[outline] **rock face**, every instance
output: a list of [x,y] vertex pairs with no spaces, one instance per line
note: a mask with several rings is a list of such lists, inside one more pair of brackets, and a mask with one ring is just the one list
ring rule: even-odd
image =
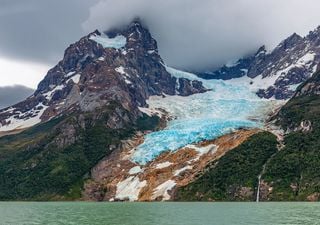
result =
[[67,114],[74,111],[89,112],[107,105],[114,101],[120,103],[124,109],[131,111],[136,118],[142,113],[138,112],[138,107],[146,106],[146,99],[152,95],[173,95],[177,94],[188,95],[207,91],[200,82],[174,78],[168,73],[161,58],[158,53],[157,44],[148,31],[139,21],[135,20],[127,27],[121,30],[114,30],[103,33],[96,31],[82,38],[77,42],[69,46],[66,50],[63,58],[55,67],[51,69],[40,83],[34,94],[24,101],[0,111],[0,132],[7,132],[26,128],[38,123],[46,121],[59,115]]
[[320,61],[320,26],[317,29],[309,33],[306,37],[302,37],[296,34],[295,33],[280,43],[276,48],[269,52],[268,53],[263,45],[254,55],[238,60],[234,65],[226,65],[219,69],[212,72],[198,73],[199,76],[208,79],[229,79],[247,76],[251,80],[252,84],[257,83],[267,83],[269,88],[264,88],[257,91],[257,95],[263,98],[287,99],[293,96],[296,87],[300,84],[308,79],[315,72]]
[[295,96],[295,97],[304,96],[315,96],[320,95],[320,77],[319,72],[313,76],[306,82],[298,88],[296,93]]

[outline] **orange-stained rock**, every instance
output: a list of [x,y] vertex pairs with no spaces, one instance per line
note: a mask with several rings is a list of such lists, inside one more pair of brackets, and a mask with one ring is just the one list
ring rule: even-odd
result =
[[[85,200],[128,200],[126,199],[117,199],[117,186],[120,182],[125,180],[130,177],[138,177],[140,182],[146,182],[146,184],[140,191],[137,197],[138,201],[146,201],[169,200],[171,199],[176,188],[186,185],[195,180],[196,176],[202,173],[209,163],[222,157],[225,153],[239,145],[252,135],[261,131],[257,129],[243,129],[223,136],[215,140],[201,142],[197,144],[186,146],[173,152],[169,151],[163,153],[151,162],[145,165],[139,165],[129,160],[135,147],[143,142],[143,134],[137,134],[136,137],[123,143],[121,147],[113,152],[112,154],[104,159],[96,166],[92,170],[92,180],[86,183],[83,195]],[[141,169],[134,175],[131,169],[139,166]]]

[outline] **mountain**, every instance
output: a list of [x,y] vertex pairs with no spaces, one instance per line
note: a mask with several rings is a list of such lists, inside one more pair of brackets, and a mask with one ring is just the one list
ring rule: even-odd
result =
[[[145,26],[137,18],[130,25],[104,32],[94,31],[67,48],[61,61],[49,71],[34,93],[24,101],[0,111],[0,200],[79,200],[102,201],[133,201],[202,200],[210,201],[227,200],[245,201],[260,200],[316,200],[320,195],[317,190],[318,184],[318,112],[319,72],[304,82],[317,65],[316,41],[320,36],[317,30],[302,38],[294,34],[269,54],[262,47],[255,56],[240,60],[238,65],[225,67],[226,71],[235,70],[222,79],[203,79],[195,74],[168,67],[158,53],[157,44]],[[263,92],[269,89],[276,77],[275,98],[264,99]],[[280,74],[269,78],[268,74],[285,70],[284,76],[291,79],[287,80]],[[276,98],[286,98],[293,95],[292,99],[287,102]],[[299,87],[292,86],[292,82],[296,84],[303,82]],[[287,91],[290,85],[292,92]]]
[[[260,47],[256,54],[239,60],[232,65],[226,65],[215,71],[211,72],[197,73],[200,77],[207,79],[229,79],[242,77],[247,79],[253,86],[258,85],[257,95],[264,98],[288,99],[293,95],[296,87],[310,77],[315,72],[320,61],[320,50],[319,46],[320,40],[320,26],[306,36],[302,37],[295,33],[283,41],[274,49],[269,53],[264,46]],[[259,86],[262,83],[268,84],[266,88],[260,87]]]
[[261,201],[320,201],[320,195],[319,189],[320,181],[319,175],[320,163],[320,138],[320,112],[319,108],[320,100],[320,72],[316,72],[311,78],[299,86],[293,98],[288,101],[273,118],[272,124],[279,126],[282,131],[283,137],[277,140],[275,136],[268,132],[260,133],[252,136],[236,148],[226,154],[218,160],[212,161],[198,177],[195,181],[177,190],[175,199],[180,200],[223,200],[254,201],[258,199]]
[[104,33],[97,31],[89,34],[67,48],[61,61],[49,71],[36,90],[29,98],[17,104],[0,111],[0,172],[0,199],[51,199],[69,196],[71,198],[79,189],[90,170],[98,161],[109,154],[120,145],[122,140],[129,138],[136,132],[157,129],[161,124],[160,118],[155,116],[150,117],[139,110],[139,107],[147,107],[146,101],[151,95],[158,96],[176,95],[186,96],[207,91],[199,81],[193,81],[183,78],[177,78],[168,73],[164,64],[158,53],[156,42],[138,20],[134,20],[129,26]]
[[161,58],[158,53],[156,41],[152,38],[150,33],[135,20],[127,29],[110,31],[107,35],[96,31],[81,39],[67,48],[63,59],[52,69],[48,73],[38,86],[34,94],[24,101],[0,111],[0,132],[19,130],[32,126],[38,123],[47,121],[55,117],[77,111],[84,112],[89,112],[108,104],[113,101],[120,102],[123,108],[130,111],[137,118],[139,113],[138,107],[146,106],[146,99],[152,95],[172,95],[177,94],[185,96],[206,91],[199,81],[191,81],[183,78],[177,79],[168,73]]

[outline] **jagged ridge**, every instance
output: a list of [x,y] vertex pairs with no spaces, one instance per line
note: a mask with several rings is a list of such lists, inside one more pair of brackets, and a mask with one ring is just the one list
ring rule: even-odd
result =
[[199,76],[208,79],[229,79],[247,76],[250,83],[254,85],[257,83],[263,83],[268,84],[268,88],[262,88],[257,91],[258,96],[265,98],[287,99],[293,96],[296,87],[300,84],[308,79],[317,69],[317,67],[320,62],[320,28],[317,29],[309,33],[306,37],[302,37],[295,33],[280,43],[276,48],[269,52],[268,53],[263,45],[254,55],[238,60],[234,65],[225,65],[222,68],[212,72],[198,73]]

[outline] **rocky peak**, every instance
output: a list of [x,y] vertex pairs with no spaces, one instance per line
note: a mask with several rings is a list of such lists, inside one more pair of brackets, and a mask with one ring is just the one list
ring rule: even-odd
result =
[[267,52],[265,45],[262,45],[258,50],[255,55],[255,57],[259,57],[264,56]]
[[319,71],[314,74],[314,75],[298,88],[296,93],[295,96],[299,96],[306,95],[310,96],[315,95],[320,95],[320,73]]
[[289,49],[296,46],[299,43],[303,41],[303,38],[299,35],[295,33],[294,33],[291,35],[283,41],[277,46],[277,48],[287,50],[285,49]]
[[108,35],[114,36],[116,34],[120,34],[126,37],[127,38],[127,42],[126,47],[129,48],[141,48],[146,51],[157,51],[158,47],[157,48],[157,43],[155,39],[153,39],[148,29],[143,26],[141,21],[139,20],[141,19],[134,19],[132,23],[127,27],[123,29],[113,29],[113,30],[106,33]]
[[320,35],[320,26],[319,26],[314,30],[309,32],[309,33],[306,37],[307,40],[313,42],[311,41],[315,42],[314,41],[319,39]]
[[267,52],[264,46],[260,47],[256,53],[251,56],[239,60],[237,64],[230,66],[225,66],[215,71],[202,73],[198,73],[199,76],[209,79],[229,79],[247,76],[250,83],[260,87],[256,91],[257,95],[262,98],[266,98],[287,99],[293,96],[296,87],[300,84],[305,81],[317,70],[317,66],[320,62],[320,30],[319,27],[317,29],[309,33],[306,37],[302,37],[295,33],[294,33],[284,40],[275,48],[271,51]]
[[[176,78],[167,71],[163,61],[158,53],[157,44],[149,32],[138,20],[134,20],[130,25],[121,29],[113,29],[106,32],[94,31],[68,47],[65,51],[63,58],[56,66],[49,70],[46,76],[39,84],[33,96],[22,102],[4,110],[0,111],[0,131],[15,129],[20,129],[31,126],[42,121],[46,121],[59,115],[75,111],[83,112],[90,111],[103,107],[114,101],[118,102],[123,108],[133,113],[136,119],[140,114],[138,107],[146,106],[146,101],[150,95],[187,95],[207,91],[199,82],[193,82],[187,79],[179,82],[180,78]],[[182,81],[184,85],[179,85]]]

